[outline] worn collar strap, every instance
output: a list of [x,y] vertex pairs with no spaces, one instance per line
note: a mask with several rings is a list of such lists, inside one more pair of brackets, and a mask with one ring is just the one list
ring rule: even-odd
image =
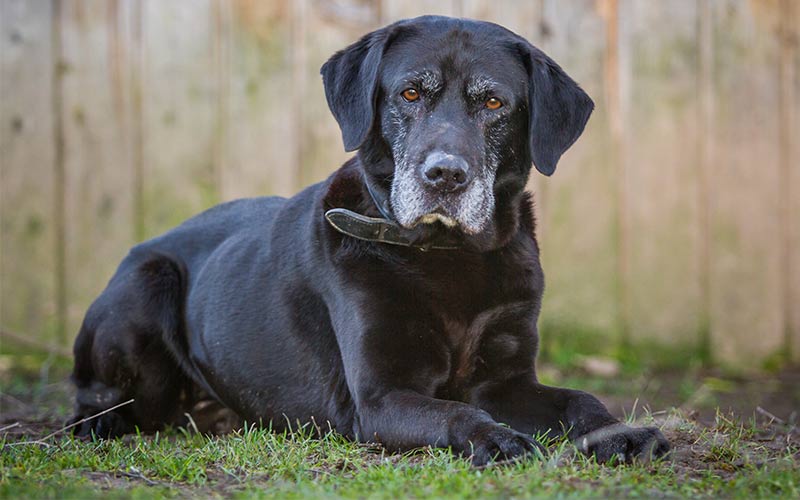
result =
[[445,233],[437,235],[422,244],[416,243],[417,231],[403,228],[395,221],[387,198],[380,196],[376,196],[376,192],[371,185],[369,180],[365,179],[367,189],[373,201],[384,218],[377,218],[365,216],[343,208],[334,208],[325,212],[325,218],[332,227],[341,233],[362,240],[416,248],[423,251],[432,249],[441,250],[452,250],[460,247],[455,238]]

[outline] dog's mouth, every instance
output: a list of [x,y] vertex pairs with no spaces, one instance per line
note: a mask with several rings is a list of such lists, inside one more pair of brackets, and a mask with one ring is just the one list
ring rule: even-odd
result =
[[406,212],[399,214],[397,221],[402,227],[412,230],[424,228],[429,231],[447,231],[456,230],[466,235],[474,235],[480,233],[483,229],[485,221],[476,222],[475,217],[471,216],[463,210],[458,210],[458,206],[451,210],[443,205],[435,205],[435,208],[429,208],[420,210],[415,214]]
[[460,204],[458,197],[429,196],[421,203],[416,206],[416,210],[403,211],[398,218],[399,224],[407,229],[415,229],[426,227],[433,229],[440,225],[445,227],[439,229],[458,229],[462,231],[466,229]]
[[413,222],[411,227],[415,227],[421,224],[431,225],[439,222],[446,226],[446,227],[451,228],[458,226],[458,222],[453,218],[438,211],[435,211],[430,213],[423,215]]
[[447,200],[437,199],[427,196],[399,196],[392,199],[392,205],[397,222],[406,229],[415,229],[425,227],[432,229],[438,227],[443,230],[458,230],[466,235],[476,235],[484,230],[492,216],[494,201],[492,195],[486,196],[487,189],[476,188],[472,190],[472,196],[460,195]]

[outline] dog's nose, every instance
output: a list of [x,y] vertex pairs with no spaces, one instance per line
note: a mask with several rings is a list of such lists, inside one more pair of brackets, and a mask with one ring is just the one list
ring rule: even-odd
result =
[[444,192],[451,192],[459,190],[468,185],[471,179],[469,166],[465,160],[458,156],[436,152],[429,155],[421,168],[421,176],[424,183],[428,186]]

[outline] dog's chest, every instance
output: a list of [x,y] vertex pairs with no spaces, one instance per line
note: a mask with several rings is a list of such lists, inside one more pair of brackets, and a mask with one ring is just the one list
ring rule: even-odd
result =
[[517,305],[511,304],[488,309],[477,314],[469,321],[449,319],[443,319],[443,332],[449,359],[449,375],[446,382],[439,392],[451,399],[469,400],[468,392],[475,385],[504,371],[504,363],[520,354],[524,332],[516,328],[509,328],[508,318],[516,313]]
[[457,390],[463,387],[473,374],[478,363],[482,361],[479,356],[479,348],[483,331],[475,331],[468,322],[449,319],[445,319],[443,323],[444,335],[449,355],[450,372],[447,385]]
[[438,333],[446,370],[436,390],[437,397],[454,400],[470,401],[471,393],[485,382],[503,379],[519,369],[530,364],[531,354],[535,349],[535,320],[537,305],[528,267],[510,259],[477,258],[469,261],[440,261],[424,270],[425,281],[419,284],[424,292],[417,295],[426,301],[420,306],[430,310],[435,324],[431,328]]

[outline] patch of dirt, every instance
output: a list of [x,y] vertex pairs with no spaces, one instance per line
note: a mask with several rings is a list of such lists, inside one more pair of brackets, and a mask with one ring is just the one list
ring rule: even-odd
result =
[[[688,432],[684,429],[677,429],[668,433],[675,443],[676,452],[675,461],[676,465],[683,466],[693,475],[697,475],[710,468],[719,471],[723,477],[727,473],[733,473],[747,465],[764,466],[780,458],[784,458],[790,455],[795,459],[800,459],[800,431],[795,423],[780,423],[767,419],[763,419],[752,428],[752,434],[741,436],[736,428],[730,425],[730,421],[705,429],[701,427]],[[703,463],[707,467],[698,467],[698,463]]]
[[624,381],[608,379],[605,384],[610,390],[604,392],[602,383],[599,391],[586,390],[598,396],[616,417],[624,418],[633,413],[638,416],[646,409],[656,412],[672,408],[679,409],[705,425],[712,425],[718,412],[735,415],[742,420],[747,420],[754,416],[770,418],[779,422],[797,421],[800,414],[800,367],[792,367],[773,374],[758,374],[747,377],[726,375],[716,370],[700,370],[692,372],[668,371],[646,374]]

